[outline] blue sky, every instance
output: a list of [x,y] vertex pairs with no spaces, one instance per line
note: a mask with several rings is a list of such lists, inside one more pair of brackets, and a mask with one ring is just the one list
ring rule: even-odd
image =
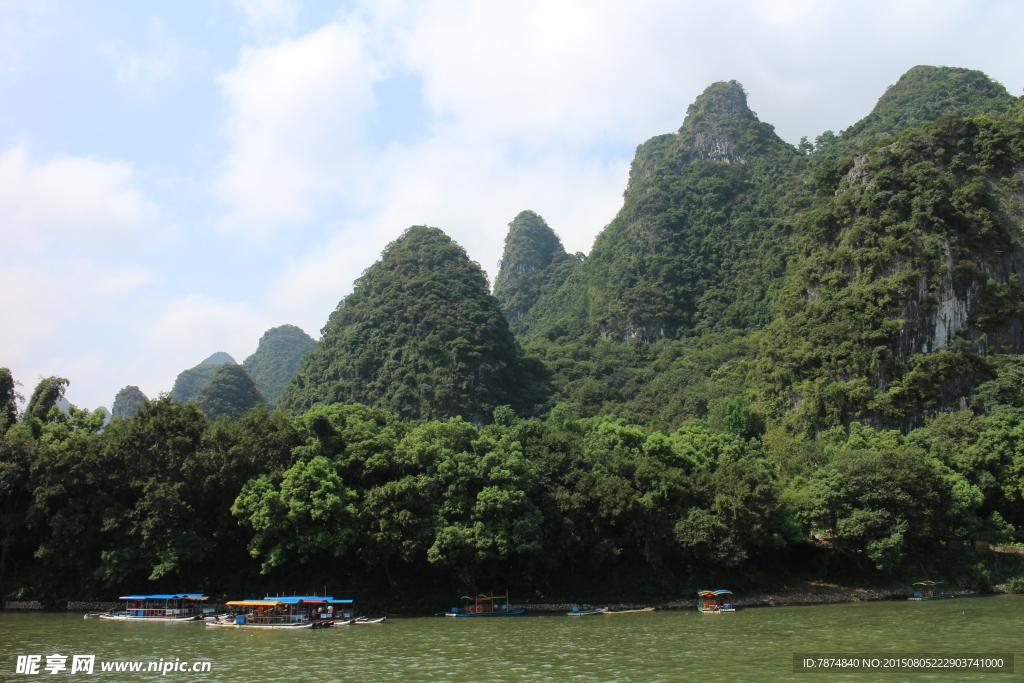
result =
[[679,128],[687,107],[711,81],[736,79],[745,85],[751,107],[789,142],[845,128],[868,113],[885,88],[916,63],[980,68],[1019,96],[1024,88],[1024,2],[1007,1],[898,0],[845,3],[805,0],[696,2],[652,0],[628,3],[593,0],[302,2],[298,0],[237,0],[85,3],[60,0],[0,0],[0,274],[7,287],[0,301],[0,360],[30,392],[41,375],[70,378],[69,401],[84,407],[110,406],[117,389],[135,383],[151,396],[170,389],[177,373],[220,349],[243,361],[268,327],[295,323],[314,336],[357,277],[392,239],[413,223],[444,228],[493,278],[508,223],[524,208],[543,214],[571,251],[589,251],[594,237],[619,209],[633,150],[647,138]]

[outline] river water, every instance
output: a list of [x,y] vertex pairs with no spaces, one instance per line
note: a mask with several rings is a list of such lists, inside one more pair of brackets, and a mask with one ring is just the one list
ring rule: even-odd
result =
[[[81,614],[0,612],[0,680],[169,681],[288,681],[523,682],[795,681],[960,681],[1019,680],[1024,672],[1024,596],[1007,595],[925,602],[890,601],[808,606],[746,608],[732,614],[706,615],[688,610],[627,615],[575,617],[544,615],[503,618],[452,619],[440,617],[396,618],[380,625],[297,631],[210,628],[200,624],[121,623],[82,618]],[[794,654],[813,658],[849,654],[874,657],[913,656],[1016,655],[1017,674],[939,670],[932,672],[794,672]],[[209,662],[210,672],[102,672],[102,662],[185,663]],[[38,675],[16,674],[18,655],[41,655]],[[71,672],[73,655],[95,655],[94,673]],[[47,655],[66,655],[66,671],[46,672]]]

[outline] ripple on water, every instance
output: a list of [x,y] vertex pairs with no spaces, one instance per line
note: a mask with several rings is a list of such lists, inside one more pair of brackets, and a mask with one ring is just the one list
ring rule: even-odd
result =
[[[17,654],[95,654],[98,660],[211,660],[213,673],[200,677],[177,674],[179,680],[260,682],[265,681],[335,681],[340,680],[460,683],[575,681],[599,683],[701,681],[797,681],[791,667],[793,653],[938,654],[1016,652],[1024,626],[1024,596],[999,596],[925,603],[889,602],[745,609],[734,614],[704,615],[691,611],[589,617],[531,616],[497,619],[398,618],[381,625],[298,631],[263,631],[206,628],[198,624],[124,624],[82,619],[80,615],[0,613],[0,669],[12,674]],[[123,675],[121,680],[173,680],[175,675],[142,674]],[[913,680],[939,681],[958,680],[963,676],[913,674]],[[861,674],[844,678],[853,681],[894,680]]]

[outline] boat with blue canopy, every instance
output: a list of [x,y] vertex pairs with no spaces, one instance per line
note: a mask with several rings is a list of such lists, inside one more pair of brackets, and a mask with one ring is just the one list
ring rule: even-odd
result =
[[445,613],[445,617],[504,617],[521,615],[526,612],[525,608],[511,609],[508,603],[508,593],[503,596],[492,596],[478,595],[475,599],[468,596],[462,596],[463,600],[467,601],[463,608],[453,607],[450,611]]
[[326,627],[334,625],[346,625],[355,621],[357,617],[354,608],[354,601],[350,599],[337,599],[332,596],[292,596],[272,597],[268,596],[263,600],[276,600],[288,605],[301,606],[305,611],[306,618],[314,624],[313,628]]
[[[337,599],[331,596],[269,596],[259,600],[228,601],[227,606],[235,609],[234,613],[220,616],[208,622],[210,626],[293,629],[298,628],[323,628],[353,624],[359,620],[354,611],[353,599]],[[372,622],[380,623],[384,618]]]
[[698,591],[697,610],[706,614],[717,614],[725,612],[736,612],[735,608],[732,606],[731,601],[732,592],[728,590],[721,589],[717,590],[704,590]]
[[938,589],[942,582],[928,581],[921,581],[913,584],[916,589],[912,596],[907,599],[910,601],[925,601],[934,600],[951,599],[955,597],[954,594]]
[[202,603],[209,598],[202,594],[179,594],[123,595],[118,599],[126,601],[126,609],[122,612],[118,612],[94,615],[105,620],[132,621],[186,622],[203,620],[204,612],[212,612],[212,609],[204,609]]

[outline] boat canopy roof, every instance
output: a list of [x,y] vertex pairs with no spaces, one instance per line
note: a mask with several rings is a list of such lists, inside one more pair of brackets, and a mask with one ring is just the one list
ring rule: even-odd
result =
[[209,598],[202,594],[154,594],[150,595],[135,595],[121,596],[119,600],[136,600],[159,599],[163,600],[178,599],[201,600],[206,600]]
[[917,582],[912,585],[928,586],[932,586],[941,585],[942,582],[930,581],[920,581],[922,582]]
[[698,592],[699,596],[704,597],[714,597],[722,595],[731,595],[733,591],[725,590],[703,590]]
[[272,599],[270,600],[252,600],[230,601],[225,604],[229,606],[240,606],[244,607],[261,606],[279,606],[283,604],[282,602]]
[[285,604],[296,604],[300,602],[312,603],[353,604],[353,599],[338,599],[328,596],[288,596],[286,597],[265,597],[264,600],[275,600]]
[[311,602],[327,604],[347,604],[353,602],[350,600],[336,600],[332,598],[295,597],[289,597],[287,598],[264,598],[267,600],[277,600],[287,605],[294,605],[303,602]]

